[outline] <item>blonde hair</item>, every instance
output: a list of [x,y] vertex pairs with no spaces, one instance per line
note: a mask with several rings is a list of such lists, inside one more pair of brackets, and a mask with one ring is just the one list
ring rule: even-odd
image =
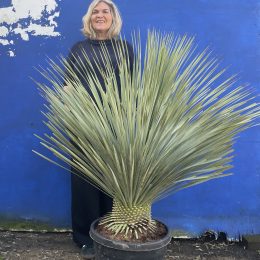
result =
[[96,34],[91,24],[91,17],[93,10],[96,6],[98,3],[102,2],[106,3],[110,8],[111,13],[112,17],[112,24],[107,34],[107,38],[113,38],[119,35],[122,25],[122,21],[119,10],[118,9],[116,5],[110,0],[93,0],[91,4],[90,4],[86,14],[83,16],[82,20],[83,24],[83,28],[81,30],[85,36],[90,37],[88,38],[94,39],[96,38]]

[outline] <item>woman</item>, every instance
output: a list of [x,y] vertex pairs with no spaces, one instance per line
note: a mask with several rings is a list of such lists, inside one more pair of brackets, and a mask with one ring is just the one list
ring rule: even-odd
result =
[[[72,48],[68,58],[69,62],[77,72],[77,60],[84,60],[84,56],[83,52],[87,54],[88,58],[92,61],[92,65],[103,88],[106,89],[100,71],[96,65],[96,59],[100,62],[101,67],[106,65],[102,61],[101,47],[105,45],[107,49],[118,80],[119,80],[119,72],[117,69],[117,60],[114,45],[121,40],[117,39],[121,29],[122,21],[118,9],[112,1],[108,0],[94,0],[90,5],[86,14],[83,18],[83,27],[82,32],[87,38],[83,41],[76,43]],[[104,215],[112,209],[112,199],[100,191],[73,174],[72,175],[71,183],[72,193],[72,221],[73,239],[77,245],[83,248],[86,254],[90,254],[91,250],[86,250],[86,248],[92,248],[92,241],[89,235],[89,229],[92,222],[96,219]],[[126,56],[129,60],[131,66],[133,62],[133,51],[131,45],[125,41],[127,49]],[[78,76],[86,89],[92,97],[94,99],[86,82],[80,73]],[[64,86],[65,91],[70,91],[69,86]]]

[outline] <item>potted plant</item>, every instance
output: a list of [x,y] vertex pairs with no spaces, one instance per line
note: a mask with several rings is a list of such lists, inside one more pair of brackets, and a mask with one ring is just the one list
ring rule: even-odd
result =
[[[251,92],[243,86],[235,86],[235,77],[222,78],[225,70],[219,70],[217,60],[211,56],[208,50],[195,54],[194,39],[186,36],[178,37],[153,31],[148,33],[144,58],[142,59],[140,37],[133,37],[133,43],[136,55],[132,70],[122,51],[124,44],[118,49],[119,56],[118,63],[120,81],[119,83],[104,49],[104,55],[107,68],[102,72],[106,86],[106,91],[104,91],[95,74],[82,73],[91,88],[94,98],[89,95],[66,59],[61,60],[62,66],[50,61],[51,68],[41,72],[51,82],[51,87],[39,83],[42,95],[47,102],[47,111],[43,114],[49,120],[45,123],[52,133],[40,137],[42,145],[63,161],[75,168],[75,173],[102,190],[113,198],[113,208],[111,213],[91,225],[91,235],[96,244],[96,259],[162,259],[167,244],[170,240],[170,232],[161,222],[152,219],[151,212],[152,203],[182,189],[217,178],[230,175],[225,172],[231,168],[233,143],[238,133],[252,126],[259,117],[260,108]],[[63,81],[74,88],[70,93],[63,90]],[[36,153],[48,160],[58,164],[40,153]],[[86,70],[82,62],[82,71]]]

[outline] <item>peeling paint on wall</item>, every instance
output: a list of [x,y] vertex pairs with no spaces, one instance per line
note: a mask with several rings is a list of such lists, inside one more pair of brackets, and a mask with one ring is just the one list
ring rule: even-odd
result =
[[14,48],[17,38],[25,41],[29,41],[31,36],[41,36],[56,37],[61,35],[56,29],[58,25],[54,20],[59,16],[58,5],[58,0],[22,0],[12,0],[10,6],[1,6],[0,2],[0,45],[6,45],[11,47],[8,52],[9,57],[15,57]]

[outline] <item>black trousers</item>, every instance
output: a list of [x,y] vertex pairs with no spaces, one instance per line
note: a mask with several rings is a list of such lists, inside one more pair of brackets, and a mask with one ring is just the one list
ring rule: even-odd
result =
[[72,223],[73,239],[76,244],[81,247],[84,245],[92,245],[92,240],[89,235],[89,231],[91,223],[98,218],[104,216],[108,212],[112,211],[112,199],[102,192],[90,184],[79,177],[71,173],[71,207]]

